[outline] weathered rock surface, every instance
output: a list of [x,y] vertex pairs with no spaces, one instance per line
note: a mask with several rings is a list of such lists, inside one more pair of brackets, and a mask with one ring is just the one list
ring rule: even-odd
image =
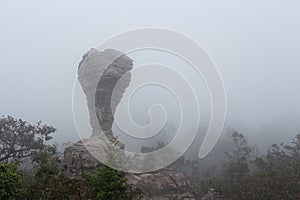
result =
[[86,141],[82,140],[65,149],[62,162],[62,173],[72,178],[79,178],[83,175],[88,172],[91,172],[102,165],[101,164],[87,149],[86,146]]
[[162,200],[171,199],[190,200],[195,199],[195,194],[191,182],[184,173],[179,172],[172,170],[164,169],[153,172],[149,173],[137,174],[128,174],[127,176],[128,182],[136,187],[141,189],[144,194],[143,200]]
[[[113,139],[111,130],[114,119],[114,112],[117,106],[120,101],[125,90],[128,86],[130,81],[130,70],[132,69],[133,61],[123,53],[115,50],[109,49],[102,52],[95,49],[92,49],[84,55],[82,60],[79,65],[78,72],[78,78],[81,85],[86,96],[90,119],[90,124],[92,128],[92,136],[100,135],[104,133],[111,139]],[[117,84],[119,80],[121,83]]]

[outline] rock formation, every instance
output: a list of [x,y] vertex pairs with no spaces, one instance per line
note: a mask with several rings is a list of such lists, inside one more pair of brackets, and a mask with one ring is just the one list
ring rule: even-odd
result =
[[[83,56],[83,60],[80,62],[78,70],[78,78],[81,85],[86,96],[90,118],[90,122],[92,129],[92,137],[84,139],[65,149],[62,161],[62,172],[67,175],[74,178],[80,178],[86,172],[90,172],[101,165],[100,161],[93,157],[90,151],[94,149],[98,154],[105,156],[105,143],[109,140],[116,143],[120,148],[124,148],[123,144],[119,143],[112,133],[112,124],[114,120],[114,112],[121,99],[124,92],[130,81],[130,71],[132,68],[132,60],[121,52],[114,50],[106,50],[101,52],[93,48]],[[182,173],[171,170],[163,169],[155,172],[140,174],[127,174],[128,182],[134,186],[141,189],[144,193],[143,199],[148,200],[152,199],[156,200],[165,199],[195,199],[194,192],[189,178]],[[100,136],[101,140],[93,141]]]
[[[100,135],[104,133],[111,139],[113,139],[111,130],[114,119],[114,112],[122,97],[122,95],[129,84],[130,80],[130,71],[133,65],[132,60],[121,52],[110,49],[101,52],[95,49],[92,49],[83,56],[83,60],[80,62],[78,70],[78,78],[81,85],[86,96],[90,119],[90,123],[93,131],[92,136]],[[123,83],[116,84],[119,80]]]
[[83,144],[86,141],[79,141],[71,146],[66,148],[64,152],[62,163],[62,173],[72,178],[79,178],[87,172],[91,172],[95,169],[101,166],[101,163],[95,158],[94,158]]
[[137,174],[127,174],[128,183],[129,183],[142,190],[144,195],[144,200],[160,200],[171,199],[190,200],[194,200],[195,196],[194,191],[189,178],[183,173],[172,170],[165,169],[149,173]]

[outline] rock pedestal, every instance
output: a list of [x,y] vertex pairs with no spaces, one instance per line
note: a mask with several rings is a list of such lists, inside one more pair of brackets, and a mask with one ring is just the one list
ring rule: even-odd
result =
[[[78,78],[82,88],[86,96],[90,119],[90,124],[92,128],[92,136],[102,135],[104,132],[111,140],[113,135],[111,130],[114,119],[114,113],[116,108],[120,101],[125,90],[128,86],[131,78],[130,70],[132,69],[133,61],[121,52],[110,49],[101,52],[95,49],[92,49],[84,55],[82,60],[79,65],[78,72]],[[121,80],[121,84],[117,82]]]

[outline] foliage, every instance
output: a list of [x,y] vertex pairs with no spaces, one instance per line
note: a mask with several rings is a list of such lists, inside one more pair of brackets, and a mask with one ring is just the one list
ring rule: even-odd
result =
[[8,163],[9,161],[23,158],[31,156],[35,153],[46,149],[50,151],[54,148],[53,147],[44,143],[52,138],[51,134],[55,132],[55,128],[51,126],[41,125],[41,121],[35,125],[32,125],[27,122],[20,119],[16,119],[10,116],[6,117],[1,117],[0,120],[0,162]]
[[118,171],[107,166],[103,166],[99,168],[98,168],[96,172],[92,175],[90,174],[86,175],[87,181],[88,179],[91,184],[93,189],[92,193],[96,200],[126,200],[137,199],[141,197],[142,195],[140,190],[134,188],[130,185],[126,183],[127,181],[126,177],[124,172]]
[[67,200],[71,199],[73,200],[90,199],[94,199],[91,195],[91,189],[88,182],[84,179],[72,179],[68,177],[61,175],[55,175],[51,177],[46,185],[43,185],[38,182],[37,182],[32,183],[34,184],[28,185],[27,192],[25,198],[26,199],[30,200],[34,199],[39,200],[53,200],[60,199]]
[[38,163],[37,171],[36,172],[31,183],[28,188],[26,199],[41,199],[45,200],[68,199],[76,200],[85,199],[107,200],[112,199],[129,199],[138,198],[141,194],[139,190],[132,188],[132,186],[126,183],[125,173],[113,169],[106,166],[101,167],[93,174],[87,174],[83,177],[78,179],[72,179],[59,173],[59,167],[56,163],[56,158],[47,152],[42,152],[35,155],[34,161]]
[[235,130],[231,136],[231,139],[233,143],[233,148],[232,152],[225,152],[229,159],[229,161],[224,167],[224,174],[225,176],[229,176],[235,180],[236,181],[238,181],[246,175],[249,171],[249,166],[251,159],[251,148],[250,148],[244,135],[236,131]]
[[10,200],[21,199],[23,192],[23,184],[21,176],[17,173],[17,163],[3,164],[0,163],[0,199],[6,199]]
[[[12,162],[11,164],[0,164],[0,199],[8,199],[53,200],[60,199],[64,200],[97,199],[103,199],[107,200],[112,199],[116,200],[121,199],[138,199],[141,195],[141,191],[126,183],[125,173],[113,169],[105,166],[98,169],[95,174],[78,179],[72,179],[61,174],[60,173],[59,165],[57,164],[56,147],[46,144],[46,141],[52,139],[51,134],[56,130],[51,126],[41,125],[40,121],[37,125],[32,125],[25,121],[8,116],[0,118],[0,162],[6,163],[27,157],[31,158],[35,166],[30,172],[18,172],[16,164]],[[118,160],[113,152],[108,154],[112,162]],[[21,173],[25,179],[22,181]]]
[[61,174],[59,174],[59,168],[55,161],[56,157],[52,157],[52,155],[45,151],[35,155],[34,161],[38,163],[36,171],[31,181],[27,181],[27,189],[24,198],[29,200],[34,199],[43,200],[70,199],[74,200],[87,199],[92,199],[91,194],[91,188],[88,182],[84,179],[72,179]]
[[[55,146],[47,145],[45,142],[51,139],[51,134],[56,130],[51,126],[46,126],[39,123],[36,125],[32,125],[20,119],[17,120],[9,116],[0,118],[0,199],[16,200],[20,199],[53,200],[59,199],[68,200],[92,199],[101,200],[121,200],[138,199],[142,197],[142,191],[128,184],[124,172],[119,171],[107,166],[103,166],[96,170],[94,174],[89,174],[79,179],[72,179],[60,174],[60,167],[57,163],[56,150]],[[231,136],[232,147],[231,151],[226,152],[227,161],[223,166],[223,172],[220,174],[215,173],[213,166],[208,173],[204,174],[199,170],[199,162],[186,160],[183,156],[169,166],[177,169],[181,167],[190,173],[193,186],[197,191],[199,197],[203,197],[212,188],[216,189],[223,199],[239,200],[266,199],[276,200],[283,199],[300,199],[300,134],[295,137],[289,145],[283,144],[273,144],[269,149],[265,155],[260,155],[254,156],[253,148],[250,147],[244,135],[235,131]],[[18,171],[18,159],[29,157],[37,166],[28,173]],[[121,157],[110,149],[107,149],[107,159],[111,166],[123,166]],[[152,147],[142,147],[141,152],[146,153],[164,147],[165,143],[159,141]],[[150,157],[145,164],[149,165],[154,159]]]
[[273,144],[265,155],[254,158],[252,156],[252,151],[245,138],[241,133],[234,132],[231,138],[233,142],[233,152],[227,153],[228,161],[224,166],[223,175],[211,175],[207,177],[203,177],[194,182],[194,186],[198,189],[198,193],[202,195],[211,187],[215,188],[223,194],[225,199],[239,200],[270,199],[278,200],[281,199],[300,199],[300,156],[300,135],[296,136],[290,145],[278,144]]

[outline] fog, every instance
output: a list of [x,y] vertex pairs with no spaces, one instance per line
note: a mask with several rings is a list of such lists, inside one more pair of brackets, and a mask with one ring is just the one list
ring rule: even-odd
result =
[[[39,1],[35,0],[21,1],[0,1],[0,22],[1,26],[0,41],[1,66],[0,81],[1,101],[0,105],[1,115],[10,115],[34,123],[38,121],[53,125],[58,129],[54,138],[57,143],[79,140],[73,119],[72,108],[72,94],[78,66],[83,54],[112,35],[131,29],[143,27],[157,27],[175,30],[191,37],[204,47],[217,66],[223,79],[227,97],[227,115],[223,137],[228,129],[235,129],[244,133],[253,143],[263,147],[274,142],[288,141],[300,131],[300,61],[299,56],[300,38],[300,2],[296,0],[285,1],[275,0],[257,1],[259,0],[237,1],[232,0],[224,1],[219,0],[205,1],[104,1]],[[133,118],[143,125],[147,120],[146,110],[159,99],[165,104],[170,117],[165,131],[169,131],[178,126],[177,105],[175,98],[158,88],[151,87],[136,97],[134,106],[132,105]],[[209,95],[202,80],[194,76],[192,71],[183,71],[195,86],[203,115],[201,119],[202,135],[209,123],[210,113]],[[151,51],[144,51],[128,55],[134,60],[134,67],[144,63],[162,60],[178,69],[185,64],[167,55]],[[126,141],[126,137],[119,140]]]

